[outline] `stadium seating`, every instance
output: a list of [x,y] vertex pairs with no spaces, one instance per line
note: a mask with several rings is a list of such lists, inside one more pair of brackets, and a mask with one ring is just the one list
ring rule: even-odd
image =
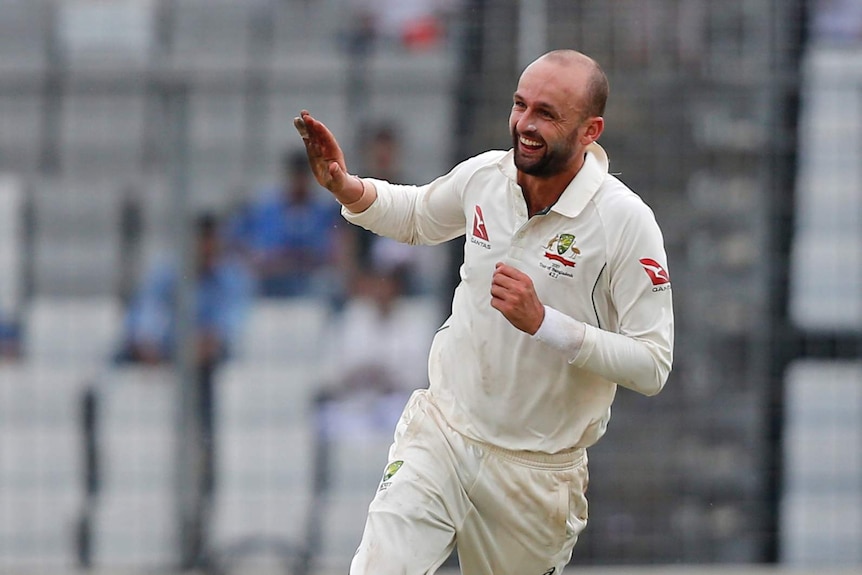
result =
[[100,499],[94,513],[93,544],[93,565],[100,569],[130,569],[167,570],[178,563],[178,514],[176,502],[166,493],[124,493],[108,495]]
[[309,2],[302,0],[286,0],[275,5],[275,15],[272,22],[273,32],[273,52],[276,60],[296,60],[296,54],[301,53],[309,55],[329,55],[330,60],[339,47],[343,47],[344,33],[344,21],[347,11],[333,2]]
[[64,298],[87,297],[109,297],[118,294],[121,265],[120,240],[120,189],[117,183],[102,181],[85,181],[62,177],[58,178],[41,178],[33,183],[33,191],[27,195],[33,212],[32,253],[31,269],[33,297],[50,296]]
[[15,572],[72,568],[76,562],[75,525],[83,503],[83,452],[79,429],[79,398],[86,382],[84,372],[67,367],[53,367],[43,364],[23,364],[5,365],[0,363],[0,456],[0,508],[3,512],[0,528],[0,572]]
[[858,543],[862,538],[862,495],[859,488],[862,482],[862,366],[859,362],[800,360],[792,365],[787,374],[787,398],[785,418],[784,463],[784,488],[781,506],[782,520],[781,547],[783,554],[782,561],[794,566],[853,566],[862,563],[862,548]]
[[328,303],[323,298],[309,297],[283,299],[259,299],[254,302],[241,340],[236,355],[237,359],[249,363],[284,365],[294,361],[310,364],[322,357],[322,346],[327,345],[322,339],[330,311]]
[[43,129],[42,113],[44,102],[42,95],[14,94],[0,94],[0,170],[14,174],[31,176],[37,173],[42,161]]
[[246,65],[250,54],[250,47],[252,40],[252,21],[255,11],[264,7],[263,3],[257,1],[241,2],[234,2],[227,0],[185,0],[172,3],[171,35],[174,40],[171,53],[172,64],[194,72]]
[[246,157],[244,153],[247,138],[258,138],[255,134],[248,133],[246,123],[246,94],[238,88],[211,89],[204,83],[193,85],[190,95],[189,122],[189,161],[190,203],[196,206],[216,207],[225,206],[233,199],[231,195],[243,182],[243,176],[246,172],[244,164]]
[[0,0],[0,12],[3,16],[0,20],[0,52],[3,56],[0,60],[0,70],[4,69],[9,72],[44,72],[48,56],[48,40],[51,34],[49,11],[51,7],[48,2],[38,0],[23,2],[16,0]]
[[23,249],[25,244],[24,237],[24,189],[21,181],[13,177],[0,178],[0,269],[4,270],[0,278],[0,322],[16,319],[23,299],[24,277]]
[[26,310],[24,324],[25,335],[24,352],[26,358],[36,365],[81,367],[97,371],[108,361],[117,344],[122,322],[122,306],[116,298],[65,298],[41,297],[32,300]]
[[[795,218],[796,227],[791,260],[790,313],[797,326],[814,330],[860,330],[862,326],[862,225],[862,196],[859,191],[862,180],[862,168],[859,161],[862,148],[858,127],[862,119],[858,104],[862,74],[853,55],[839,50],[810,50],[804,64],[805,82],[800,115],[800,132],[806,136],[800,139],[798,178]],[[834,174],[835,178],[827,178],[825,174]]]
[[116,70],[121,69],[140,68],[147,63],[154,52],[153,47],[155,39],[156,15],[154,8],[157,0],[119,0],[107,3],[84,0],[68,0],[57,5],[56,22],[56,42],[64,57],[64,63],[72,70],[77,71],[104,68]]
[[174,488],[174,459],[176,455],[176,427],[178,423],[179,405],[176,377],[173,371],[166,368],[129,366],[111,368],[103,377],[102,384],[99,388],[101,480],[101,491],[105,493],[144,490],[168,492]]
[[[226,365],[218,378],[217,486],[213,517],[213,546],[220,561],[241,562],[255,553],[283,553],[282,559],[295,562],[309,543],[315,544],[315,529],[321,529],[320,547],[311,549],[315,565],[345,570],[361,536],[365,512],[385,466],[391,430],[378,434],[335,438],[330,444],[326,455],[316,451],[314,396],[325,379],[328,369],[317,365],[292,362],[282,364],[236,361]],[[326,456],[328,485],[316,484],[318,467]]]
[[50,492],[48,486],[34,486],[29,493],[16,492],[12,495],[0,497],[0,505],[6,519],[0,525],[0,548],[4,549],[0,557],[0,570],[10,573],[35,572],[44,572],[51,569],[62,572],[74,569],[76,565],[74,531],[79,505],[78,498],[67,493],[55,494]]
[[392,441],[392,431],[381,429],[332,438],[329,450],[328,488],[320,497],[322,514],[320,547],[315,556],[316,564],[333,572],[346,571],[361,539],[368,507],[380,482],[387,463],[388,449]]
[[146,121],[146,97],[140,88],[133,85],[124,91],[104,88],[100,90],[82,81],[82,86],[75,86],[64,96],[59,137],[61,173],[70,180],[88,182],[102,180],[117,187],[140,174]]
[[177,535],[179,523],[176,494],[177,429],[180,405],[176,375],[171,369],[130,366],[112,368],[104,373],[95,388],[97,401],[97,429],[98,489],[90,510],[93,542],[92,566],[101,569],[140,567],[165,569],[177,565],[179,550]]
[[854,232],[801,230],[795,236],[792,261],[791,315],[797,325],[815,330],[856,330],[862,326],[862,278],[862,238]]
[[226,365],[217,375],[216,490],[213,512],[212,545],[215,555],[221,561],[235,562],[248,559],[244,555],[254,552],[260,555],[262,544],[267,552],[282,554],[281,560],[294,562],[305,543],[308,514],[313,512],[310,500],[314,479],[314,435],[310,415],[313,394],[318,384],[319,372],[314,365],[283,364],[235,361]]

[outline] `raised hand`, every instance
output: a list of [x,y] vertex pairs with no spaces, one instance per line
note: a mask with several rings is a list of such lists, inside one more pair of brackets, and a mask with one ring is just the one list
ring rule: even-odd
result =
[[294,118],[294,125],[301,137],[305,146],[311,169],[318,183],[327,189],[344,205],[355,203],[362,195],[363,189],[361,181],[347,172],[344,155],[335,137],[325,125],[313,118],[307,110],[302,110],[299,117]]

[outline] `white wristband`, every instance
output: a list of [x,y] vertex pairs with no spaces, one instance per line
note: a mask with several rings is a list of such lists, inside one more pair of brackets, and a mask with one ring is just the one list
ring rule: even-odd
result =
[[584,340],[586,328],[585,324],[566,315],[555,309],[545,305],[545,316],[538,330],[531,337],[548,345],[564,354],[568,362],[573,362],[580,350]]

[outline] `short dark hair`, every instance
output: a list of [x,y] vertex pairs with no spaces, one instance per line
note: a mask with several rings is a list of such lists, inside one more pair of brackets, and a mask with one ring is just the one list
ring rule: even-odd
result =
[[590,117],[599,117],[604,115],[609,92],[609,85],[607,77],[600,65],[592,58],[578,51],[569,49],[560,49],[548,52],[542,57],[570,63],[577,62],[591,66],[591,71],[586,90],[586,114]]
[[588,101],[587,111],[590,116],[595,116],[600,117],[604,115],[607,101],[609,94],[609,85],[608,80],[604,72],[598,64],[596,64],[590,79],[587,89],[587,103]]

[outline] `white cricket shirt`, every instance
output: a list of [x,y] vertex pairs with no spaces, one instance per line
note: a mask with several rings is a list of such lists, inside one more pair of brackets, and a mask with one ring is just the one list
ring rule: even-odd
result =
[[[608,159],[600,146],[588,147],[585,164],[552,208],[528,219],[526,202],[517,183],[512,151],[489,151],[462,162],[449,173],[424,186],[402,186],[373,179],[379,197],[360,215],[343,210],[345,218],[377,233],[411,244],[436,244],[465,234],[464,258],[450,316],[434,337],[429,359],[430,392],[451,426],[469,437],[508,449],[554,453],[568,448],[592,446],[605,432],[617,384],[649,396],[661,391],[672,365],[673,319],[670,283],[662,235],[650,207],[608,171]],[[587,325],[582,346],[574,359],[519,330],[490,305],[490,286],[495,264],[503,260],[531,276],[540,302]]]

